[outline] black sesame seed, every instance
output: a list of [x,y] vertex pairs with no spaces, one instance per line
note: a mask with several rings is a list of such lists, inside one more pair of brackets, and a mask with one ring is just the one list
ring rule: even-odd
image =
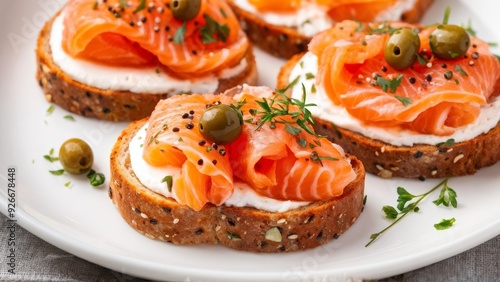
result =
[[357,85],[358,84],[362,84],[362,81],[358,80],[356,80]]
[[414,77],[410,77],[409,80],[410,83],[413,84],[417,81],[416,80]]
[[195,50],[193,50],[191,51],[193,55],[197,55],[197,51]]
[[134,208],[134,211],[139,214],[142,212],[137,208]]
[[195,235],[201,235],[203,233],[203,229],[199,229],[195,231]]
[[414,154],[414,158],[419,158],[423,156],[423,152],[419,151],[418,151]]
[[323,235],[323,231],[320,231],[318,235],[316,236],[316,240],[320,241],[321,240]]
[[199,159],[197,163],[197,164],[201,166],[201,164],[202,166],[204,162],[203,159]]
[[335,233],[333,236],[334,239],[337,239],[341,236],[339,234]]
[[385,72],[387,71],[387,68],[384,66],[382,66],[381,69],[384,73]]
[[229,225],[234,226],[237,224],[233,221],[235,220],[229,219],[227,221]]
[[453,72],[451,71],[446,71],[444,74],[445,79],[449,80],[452,79],[453,75]]
[[217,164],[217,160],[213,160],[212,162],[215,166]]
[[150,222],[150,224],[155,225],[159,222],[155,219],[151,219]]
[[260,245],[261,248],[265,248],[267,246],[267,242],[266,241],[262,241]]
[[443,68],[447,68],[447,64],[446,63],[442,63],[441,66]]
[[171,130],[173,130],[173,132],[178,132],[181,130],[177,127],[175,127]]
[[425,79],[429,82],[433,81],[432,80],[432,76],[429,74],[427,75],[426,75]]
[[188,113],[184,113],[182,116],[183,119],[187,119],[189,116],[189,114]]
[[421,181],[425,181],[425,177],[424,176],[420,176],[417,178]]
[[186,128],[190,130],[194,128],[194,124],[191,122],[189,122],[186,124]]
[[130,21],[129,24],[130,26],[134,26],[135,25],[133,21]]
[[102,108],[104,109],[102,110],[104,114],[109,114],[111,112],[110,109],[106,108]]
[[173,41],[173,37],[171,36],[169,36],[168,41],[172,42]]
[[165,26],[165,31],[169,31],[170,29],[170,27],[169,26]]
[[198,143],[198,145],[203,146],[207,143],[206,142],[205,140],[200,140]]
[[473,48],[477,48],[477,45],[475,44],[472,45]]
[[281,246],[277,249],[281,252],[284,252],[285,250],[285,246]]
[[190,110],[189,114],[193,115],[195,112],[194,110]]
[[225,156],[226,154],[226,150],[223,148],[219,150],[219,154],[222,156]]
[[162,208],[165,213],[170,214],[171,213],[171,209],[166,207],[164,208]]
[[213,149],[217,150],[218,149],[218,145],[215,143],[212,144]]
[[143,16],[141,19],[141,20],[144,24],[147,20],[147,18]]
[[91,98],[92,94],[91,93],[87,91],[86,93],[85,93],[88,98]]
[[477,52],[473,52],[471,56],[473,59],[477,60],[479,57],[479,53]]

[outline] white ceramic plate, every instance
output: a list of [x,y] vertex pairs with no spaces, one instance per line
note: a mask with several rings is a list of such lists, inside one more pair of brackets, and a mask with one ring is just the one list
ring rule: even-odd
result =
[[[436,184],[438,180],[425,181],[397,179],[385,180],[368,175],[366,181],[367,204],[361,217],[349,231],[331,243],[309,251],[285,254],[256,254],[235,251],[221,246],[177,246],[151,240],[137,233],[123,221],[108,197],[106,188],[94,189],[85,178],[51,175],[47,170],[60,168],[57,163],[51,164],[42,158],[52,148],[58,148],[63,141],[72,137],[79,137],[89,141],[95,153],[95,168],[109,176],[108,157],[114,141],[126,124],[105,122],[76,116],[76,122],[62,118],[69,113],[57,107],[51,115],[45,114],[49,104],[45,101],[34,75],[36,69],[34,50],[37,33],[43,23],[62,4],[63,0],[23,1],[1,1],[0,6],[0,117],[1,123],[0,156],[0,212],[7,214],[7,170],[11,165],[17,168],[16,218],[21,226],[52,244],[87,260],[118,271],[142,277],[161,280],[246,281],[336,281],[348,278],[381,278],[409,271],[458,254],[500,234],[499,175],[500,164],[481,170],[477,175],[450,179],[449,183],[458,193],[459,208],[455,209],[436,207],[431,202],[437,194],[422,202],[420,212],[408,216],[369,247],[365,248],[371,234],[381,230],[389,223],[380,212],[382,205],[396,205],[396,187],[402,186],[415,193],[423,193]],[[470,20],[480,36],[488,41],[500,42],[500,33],[495,32],[500,23],[496,13],[500,5],[493,1],[450,1],[439,0],[433,5],[424,19],[426,23],[441,21],[444,8],[449,4],[452,8],[451,23],[466,23]],[[261,84],[273,86],[278,69],[283,62],[257,51],[257,55]],[[442,219],[456,217],[456,224],[448,230],[436,231],[432,225]],[[63,185],[68,181],[72,181],[70,188]]]

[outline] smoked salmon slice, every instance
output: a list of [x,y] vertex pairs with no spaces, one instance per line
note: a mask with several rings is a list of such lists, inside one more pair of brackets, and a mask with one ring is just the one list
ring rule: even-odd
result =
[[[172,188],[178,201],[196,210],[200,210],[207,203],[219,205],[231,196],[236,182],[244,182],[261,195],[282,200],[312,201],[325,200],[341,195],[345,186],[355,179],[355,172],[341,150],[326,139],[300,129],[291,116],[278,116],[268,122],[261,124],[264,115],[262,105],[267,102],[278,107],[286,104],[288,98],[265,87],[254,87],[244,86],[242,92],[233,98],[228,95],[199,94],[175,96],[161,101],[150,117],[143,149],[143,159],[148,163],[155,166],[167,165],[180,168],[181,174],[172,180]],[[221,146],[204,139],[198,128],[200,117],[206,108],[219,103],[234,106],[238,105],[246,122],[242,125],[242,133],[234,142]],[[288,111],[300,114],[299,106],[289,104]]]
[[[500,62],[490,51],[487,43],[471,36],[471,46],[465,55],[451,60],[443,60],[432,56],[429,40],[429,36],[437,26],[425,27],[397,23],[365,24],[352,21],[345,21],[314,37],[309,46],[309,50],[318,57],[318,73],[316,77],[316,84],[323,88],[328,96],[334,103],[343,107],[354,117],[364,122],[381,126],[399,126],[423,133],[439,135],[448,135],[453,133],[457,127],[471,123],[479,114],[480,107],[486,103],[494,91],[500,75]],[[384,56],[384,48],[392,30],[405,26],[419,31],[421,56],[430,60],[422,62],[416,61],[411,68],[403,70],[395,70],[388,65]]]
[[72,57],[82,58],[104,64],[123,66],[150,66],[155,64],[181,76],[192,75],[203,75],[233,66],[243,58],[249,46],[248,40],[240,28],[236,17],[224,0],[202,0],[200,12],[194,19],[185,22],[175,19],[170,8],[171,0],[70,0],[63,9],[64,19],[63,48]]

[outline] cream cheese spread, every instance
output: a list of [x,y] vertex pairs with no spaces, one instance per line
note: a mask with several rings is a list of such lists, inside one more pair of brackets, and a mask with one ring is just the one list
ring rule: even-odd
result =
[[[129,147],[131,166],[134,173],[142,184],[151,190],[170,198],[177,199],[175,192],[175,185],[170,192],[166,183],[162,183],[162,179],[167,175],[171,175],[174,180],[180,176],[180,168],[169,166],[156,167],[148,164],[142,157],[143,150],[142,145],[146,137],[147,122],[137,133],[130,142]],[[224,205],[228,206],[243,207],[252,207],[271,212],[285,212],[303,206],[307,205],[311,202],[301,201],[282,201],[259,195],[251,188],[246,183],[235,181],[233,194],[225,201]]]
[[[415,144],[427,144],[434,145],[452,138],[457,142],[469,140],[479,135],[487,132],[496,126],[500,120],[500,95],[493,101],[483,106],[478,117],[473,123],[457,128],[454,134],[446,136],[440,136],[428,134],[422,134],[409,130],[397,128],[382,128],[365,124],[350,115],[345,108],[335,105],[328,97],[323,88],[316,85],[316,93],[310,93],[316,79],[310,78],[311,74],[315,76],[317,72],[318,64],[318,57],[308,51],[294,67],[289,78],[290,82],[299,76],[299,79],[296,85],[304,84],[307,93],[306,98],[306,102],[315,104],[318,106],[309,108],[314,116],[320,119],[333,122],[337,126],[357,132],[372,139],[376,139],[397,146],[412,146]],[[294,87],[292,95],[295,98],[301,99],[303,94],[302,87]]]
[[239,64],[229,69],[223,70],[218,76],[212,75],[205,77],[187,80],[179,79],[160,71],[153,67],[144,68],[119,67],[102,65],[88,61],[72,57],[65,52],[61,43],[63,39],[64,23],[64,14],[62,13],[53,21],[49,42],[54,62],[71,78],[81,83],[98,88],[106,90],[123,91],[129,91],[135,93],[160,94],[167,93],[185,93],[189,92],[202,93],[214,93],[218,87],[220,78],[229,78],[235,76],[245,70],[248,63],[246,59],[241,60]]

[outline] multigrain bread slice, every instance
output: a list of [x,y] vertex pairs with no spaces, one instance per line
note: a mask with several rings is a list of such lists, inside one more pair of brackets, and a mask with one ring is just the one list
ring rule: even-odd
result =
[[[43,90],[46,100],[56,104],[69,111],[79,115],[113,121],[128,121],[137,120],[149,116],[158,102],[160,100],[179,93],[171,92],[160,94],[134,93],[127,91],[118,91],[101,89],[80,83],[67,75],[60,67],[56,65],[52,58],[52,53],[49,42],[53,20],[59,15],[57,14],[47,22],[41,31],[38,38],[36,51],[37,61],[37,72],[36,76],[39,83]],[[238,74],[232,77],[224,79],[219,79],[218,89],[214,93],[221,93],[230,88],[245,83],[252,85],[256,84],[257,80],[257,70],[252,48],[250,47],[247,51],[245,57],[247,64],[246,68]]]
[[[240,20],[240,24],[254,44],[272,55],[288,59],[297,54],[307,51],[307,46],[312,37],[307,36],[302,34],[295,28],[270,24],[258,16],[240,7],[232,0],[228,0],[228,4],[230,5],[234,12]],[[395,22],[399,20],[412,23],[418,22],[434,0],[416,0],[414,4],[413,8],[403,13],[400,19],[394,19]]]
[[[126,222],[140,233],[150,238],[177,244],[221,244],[237,250],[268,253],[297,251],[319,246],[337,238],[352,226],[362,211],[364,204],[364,190],[365,172],[362,163],[354,157],[351,157],[351,163],[357,175],[356,179],[346,187],[342,195],[327,201],[317,202],[285,212],[269,212],[249,207],[236,207],[207,205],[201,211],[196,211],[150,190],[140,183],[131,168],[128,147],[130,141],[148,119],[144,119],[131,123],[122,133],[113,148],[110,161],[111,173],[109,195]],[[274,232],[279,231],[279,236],[270,236]]]
[[[335,121],[327,121],[316,118],[316,123],[314,127],[316,133],[326,136],[333,142],[342,146],[347,153],[354,155],[363,163],[367,172],[386,178],[394,177],[415,178],[423,179],[430,178],[437,178],[468,175],[476,173],[480,169],[494,164],[500,161],[500,146],[500,122],[488,132],[467,141],[455,143],[451,146],[420,144],[412,146],[396,146],[377,140],[372,139],[361,134],[335,125]],[[284,64],[278,75],[278,88],[283,88],[288,85],[291,71],[303,55],[297,54]]]

